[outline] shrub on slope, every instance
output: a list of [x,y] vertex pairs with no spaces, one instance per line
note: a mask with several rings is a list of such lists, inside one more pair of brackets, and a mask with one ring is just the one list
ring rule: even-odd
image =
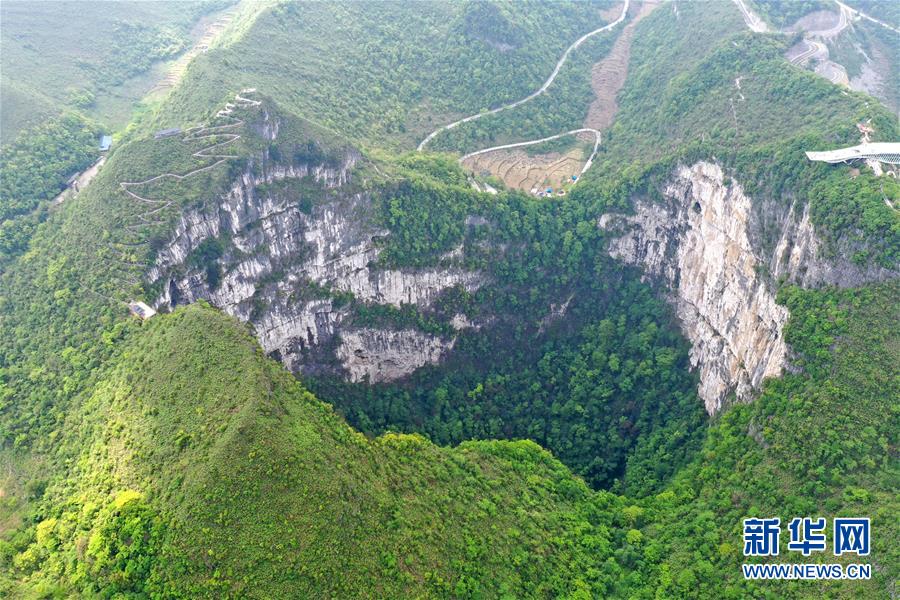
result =
[[623,501],[607,493],[593,493],[548,453],[531,442],[471,442],[452,449],[438,448],[420,436],[388,434],[372,441],[354,431],[275,362],[264,357],[244,326],[199,303],[130,328],[118,354],[94,389],[70,413],[58,458],[73,465],[72,473],[49,488],[35,525],[12,560],[12,572],[25,588],[51,581],[71,593],[107,595],[137,593],[175,597],[362,597],[405,597],[423,595],[442,597],[555,596],[581,590],[603,595],[604,578],[589,576],[625,538],[618,526]]

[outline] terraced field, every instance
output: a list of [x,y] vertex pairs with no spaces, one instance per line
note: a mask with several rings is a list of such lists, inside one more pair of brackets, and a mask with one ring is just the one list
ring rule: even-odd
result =
[[194,57],[208,50],[216,38],[220,34],[233,22],[239,11],[239,7],[235,6],[225,11],[217,14],[203,26],[202,33],[200,37],[191,49],[186,52],[172,65],[164,78],[151,90],[150,94],[165,92],[173,88],[181,79],[188,66]]
[[573,182],[572,178],[579,175],[590,153],[590,146],[593,142],[592,136],[580,133],[578,142],[563,152],[551,152],[543,154],[531,154],[521,149],[502,149],[465,158],[462,162],[463,167],[477,176],[492,176],[498,178],[510,189],[517,189],[531,193],[538,194],[551,187],[556,194],[563,186]]
[[589,108],[588,114],[584,122],[584,126],[602,131],[611,125],[618,110],[616,96],[623,85],[627,75],[631,44],[636,24],[659,4],[655,0],[634,4],[632,8],[636,13],[632,19],[625,27],[613,46],[612,50],[608,56],[593,66],[592,73],[592,85],[596,98]]

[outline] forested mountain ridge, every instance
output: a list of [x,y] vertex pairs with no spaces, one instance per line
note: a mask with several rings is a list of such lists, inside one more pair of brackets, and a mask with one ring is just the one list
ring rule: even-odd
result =
[[[219,52],[198,57],[187,76],[190,81],[176,91],[168,108],[159,114],[160,126],[178,123],[210,107],[232,91],[249,86],[262,89],[286,109],[329,128],[365,147],[403,149],[416,145],[427,132],[461,114],[475,112],[522,97],[541,84],[570,41],[619,15],[611,1],[568,3],[519,2],[513,3],[465,3],[423,2],[413,15],[399,2],[345,6],[338,3],[284,4],[262,14],[242,40]],[[310,52],[303,60],[278,60],[291,55],[300,43]],[[257,45],[254,35],[265,32],[265,45]],[[497,39],[483,34],[488,27]],[[301,91],[290,82],[303,82]],[[320,31],[331,31],[332,35],[322,36]]]
[[[45,493],[46,512],[26,552],[12,557],[13,572],[38,585],[42,578],[33,569],[59,574],[58,587],[43,585],[38,593],[145,594],[168,597],[283,596],[449,595],[556,595],[587,587],[582,574],[601,559],[582,544],[585,526],[592,530],[599,544],[622,534],[614,508],[621,500],[610,495],[596,496],[545,451],[530,442],[474,442],[452,450],[438,448],[419,436],[388,435],[371,441],[350,429],[331,409],[308,394],[281,366],[264,358],[242,325],[197,304],[140,326],[127,326],[117,353],[91,393],[82,397],[58,447],[78,465],[69,480],[50,486]],[[607,511],[608,527],[593,519],[600,509]],[[181,401],[188,388],[193,401]]]
[[[304,98],[268,81],[254,86],[245,68],[259,58],[232,54],[280,26],[276,47],[300,21],[296,6],[263,13],[238,42],[200,59],[152,122],[183,127],[179,135],[155,139],[148,122],[130,133],[89,188],[39,226],[27,249],[0,277],[0,458],[7,467],[0,518],[0,590],[13,596],[314,597],[811,597],[882,597],[896,580],[897,398],[897,214],[883,199],[897,197],[895,180],[804,161],[808,145],[852,143],[857,121],[869,119],[881,140],[897,137],[896,118],[868,98],[846,94],[782,61],[782,42],[746,35],[732,6],[661,6],[638,24],[619,114],[591,171],[564,197],[541,199],[517,192],[479,193],[453,156],[376,150],[414,144],[413,135],[382,120],[361,131],[342,105],[328,109],[322,89]],[[727,394],[711,420],[702,409],[703,372],[691,368],[697,346],[674,302],[691,263],[678,263],[674,284],[623,252],[628,234],[641,249],[645,214],[671,209],[681,231],[694,232],[695,213],[712,222],[722,207],[746,207],[741,254],[756,261],[742,275],[768,297],[789,372],[753,383],[742,405]],[[750,516],[872,516],[874,578],[826,583],[748,582],[741,577],[741,519]],[[528,5],[530,16],[506,5],[461,4],[454,26],[487,53],[509,53],[545,4]],[[143,323],[128,318],[124,301],[140,297],[165,312]],[[386,86],[385,95],[410,115],[421,98]],[[548,8],[559,21],[596,6]],[[665,235],[674,256],[698,242]],[[701,51],[683,32],[715,31]],[[322,11],[353,21],[335,5],[310,7],[313,22]],[[436,17],[427,12],[409,27],[427,27]],[[535,439],[560,460],[533,443],[471,439]],[[617,219],[631,220],[631,231],[612,227]],[[561,97],[581,98],[575,83]],[[481,19],[499,23],[488,36]],[[351,89],[347,106],[363,101]]]

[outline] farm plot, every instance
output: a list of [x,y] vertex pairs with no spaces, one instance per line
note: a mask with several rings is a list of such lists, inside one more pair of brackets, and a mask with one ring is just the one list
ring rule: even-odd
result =
[[479,177],[497,177],[510,189],[517,189],[538,195],[545,192],[548,188],[557,193],[573,181],[573,176],[579,175],[585,162],[589,155],[591,146],[583,141],[579,140],[563,150],[543,153],[530,152],[523,149],[503,149],[473,156],[465,159],[462,164],[464,168]]

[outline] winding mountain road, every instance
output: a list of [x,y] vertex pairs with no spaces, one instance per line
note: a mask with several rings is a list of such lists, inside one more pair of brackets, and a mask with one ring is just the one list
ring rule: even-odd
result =
[[[186,131],[182,141],[186,142],[213,137],[227,137],[225,140],[200,149],[191,155],[197,158],[208,158],[219,159],[210,164],[182,174],[166,172],[139,182],[119,182],[121,189],[133,199],[148,204],[159,206],[148,212],[137,215],[139,219],[145,223],[150,223],[146,218],[172,205],[173,200],[156,200],[143,197],[128,188],[149,184],[165,178],[182,180],[202,172],[212,169],[227,160],[237,158],[237,155],[211,153],[214,149],[233,143],[241,138],[240,134],[225,132],[242,125],[245,121],[231,116],[236,106],[248,107],[261,105],[260,101],[249,99],[236,93],[234,105],[230,103],[216,113],[216,118],[223,119],[232,119],[233,122],[223,125],[193,127]],[[242,93],[249,93],[254,90],[242,90]]]
[[816,57],[827,58],[828,54],[827,47],[822,42],[805,39],[801,41],[807,45],[807,50],[789,60],[792,64],[799,65],[811,58]]
[[[880,24],[890,27],[851,8],[842,2],[836,1],[839,8],[838,15],[838,21],[834,26],[821,30],[808,30],[804,32],[804,38],[802,42],[806,44],[806,49],[802,52],[788,61],[797,66],[815,57],[820,62],[814,71],[834,84],[850,86],[845,67],[830,60],[828,48],[823,42],[811,39],[813,37],[827,40],[838,36],[850,23],[855,12]],[[758,33],[764,33],[770,31],[764,21],[749,9],[743,0],[733,0],[740,10],[749,29]],[[775,33],[790,34],[791,30],[784,29],[775,31]]]
[[589,38],[599,33],[610,30],[622,22],[626,18],[631,0],[626,0],[621,14],[615,21],[581,36],[567,48],[557,63],[552,73],[539,89],[526,97],[509,104],[504,105],[488,111],[475,114],[456,121],[437,129],[424,138],[417,147],[417,151],[423,151],[426,145],[441,132],[450,130],[460,125],[519,106],[528,102],[546,92],[557,76],[571,53]]
[[884,22],[870,16],[857,9],[855,9],[838,0],[834,1],[840,6],[842,10],[846,11],[851,15],[857,15],[861,18],[868,20],[897,33],[900,34],[900,30]]
[[236,106],[247,107],[259,106],[261,102],[240,95],[254,93],[256,89],[245,89],[236,95],[234,103],[228,103],[216,113],[215,119],[231,120],[221,125],[201,125],[185,130],[182,142],[222,137],[227,139],[201,148],[191,154],[194,158],[215,159],[211,164],[182,173],[166,172],[141,181],[119,182],[120,189],[132,200],[147,205],[148,211],[131,215],[128,220],[136,219],[137,222],[125,223],[123,228],[131,235],[137,235],[137,239],[122,239],[108,242],[107,246],[115,255],[107,259],[116,264],[128,284],[137,285],[140,278],[129,270],[137,266],[150,267],[149,263],[140,261],[131,253],[133,249],[151,243],[144,235],[146,227],[164,223],[163,219],[157,215],[175,203],[170,199],[154,199],[145,197],[129,189],[169,178],[179,181],[212,169],[226,161],[237,157],[236,155],[217,152],[216,149],[234,142],[241,138],[240,134],[227,132],[244,124],[244,120],[232,115]]

